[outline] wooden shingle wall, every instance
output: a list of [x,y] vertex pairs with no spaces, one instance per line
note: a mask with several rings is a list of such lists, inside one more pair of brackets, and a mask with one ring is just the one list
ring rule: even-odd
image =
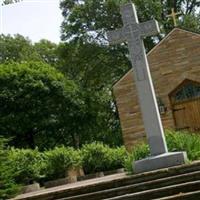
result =
[[[200,82],[200,35],[176,28],[157,45],[148,55],[148,59],[151,73],[157,98],[158,96],[162,101],[167,108],[166,113],[161,115],[162,120],[164,128],[175,128],[173,114],[169,96],[172,91],[186,79],[188,79]],[[131,149],[135,143],[138,143],[138,141],[145,139],[145,133],[142,118],[138,101],[136,89],[133,76],[133,70],[131,70],[126,74],[115,84],[113,89],[114,95],[116,99],[123,135],[124,143],[127,149]]]

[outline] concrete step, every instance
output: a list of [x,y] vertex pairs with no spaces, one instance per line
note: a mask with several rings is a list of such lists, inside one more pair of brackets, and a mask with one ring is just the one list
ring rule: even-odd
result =
[[[111,198],[105,198],[104,200],[143,200],[149,200],[156,199],[156,198],[160,200],[161,198],[169,196],[176,195],[181,193],[194,192],[198,191],[200,187],[200,181],[193,181],[195,182],[190,182],[174,185],[160,188],[148,190],[131,194],[128,194]],[[199,199],[194,199],[197,200]],[[199,198],[200,200],[200,197]]]
[[195,171],[197,172],[192,172],[185,174],[178,175],[159,179],[145,182],[141,183],[138,183],[125,186],[118,187],[110,189],[103,190],[95,192],[88,193],[84,194],[67,197],[59,199],[60,200],[91,200],[95,199],[96,200],[100,200],[105,198],[109,198],[122,195],[127,194],[133,193],[146,190],[158,188],[173,185],[192,181],[196,181],[200,180],[200,171]]
[[157,199],[153,199],[156,200],[199,200],[200,198],[200,190],[197,191],[185,193],[180,193],[176,195],[166,197]]

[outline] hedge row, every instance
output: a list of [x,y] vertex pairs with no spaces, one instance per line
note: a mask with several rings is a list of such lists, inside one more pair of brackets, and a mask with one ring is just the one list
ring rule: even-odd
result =
[[[11,193],[9,184],[15,189],[15,184],[20,185],[25,185],[36,181],[41,182],[65,177],[67,171],[72,168],[82,168],[86,174],[94,173],[102,171],[107,171],[117,169],[124,167],[128,171],[132,173],[132,163],[136,160],[142,159],[150,155],[149,147],[145,142],[134,147],[131,153],[127,153],[124,147],[116,148],[111,148],[101,143],[94,143],[85,145],[79,151],[69,147],[57,147],[52,150],[50,150],[43,152],[39,152],[36,148],[35,150],[25,149],[17,149],[13,148],[4,150],[0,139],[0,153],[1,157],[0,164],[0,185],[0,195],[7,190],[7,193]],[[171,131],[166,131],[166,137],[169,151],[186,151],[189,159],[191,161],[200,159],[200,135]],[[6,163],[3,166],[2,163]]]
[[96,173],[96,172],[112,170],[124,167],[124,162],[128,155],[124,147],[116,148],[111,148],[101,143],[93,143],[83,146],[82,150],[75,150],[70,147],[56,147],[55,149],[43,152],[43,153],[39,152],[37,149],[33,150],[27,149],[16,149],[12,148],[9,152],[10,165],[15,173],[15,179],[17,183],[22,184],[29,184],[35,181],[47,180],[51,180],[65,177],[69,169],[73,168],[77,168],[81,167],[86,174]]

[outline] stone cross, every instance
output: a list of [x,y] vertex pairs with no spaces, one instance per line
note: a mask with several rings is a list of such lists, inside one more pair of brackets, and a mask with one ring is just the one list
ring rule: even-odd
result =
[[172,13],[169,15],[166,16],[168,17],[172,17],[174,25],[175,28],[177,26],[176,17],[176,16],[182,14],[180,12],[176,13],[174,10],[174,8],[171,9]]
[[155,35],[159,33],[159,29],[157,21],[153,20],[147,21],[148,22],[139,23],[136,11],[134,4],[129,3],[121,7],[121,13],[124,26],[120,29],[113,31],[107,32],[108,39],[111,44],[117,44],[123,42],[128,42],[128,47],[130,54],[131,63],[134,70],[134,76],[140,104],[140,107],[143,119],[145,129],[147,136],[148,142],[150,147],[151,155],[159,155],[167,152],[167,148],[164,135],[161,121],[154,90],[150,72],[143,41],[144,37]]
[[186,162],[187,158],[186,152],[176,152],[168,153],[162,125],[158,108],[155,94],[152,81],[149,67],[143,42],[143,38],[154,35],[159,33],[159,29],[158,24],[155,20],[148,21],[143,23],[139,23],[134,5],[130,3],[121,7],[122,20],[124,25],[122,28],[108,33],[108,38],[109,42],[113,44],[117,44],[123,42],[127,42],[130,54],[131,61],[134,71],[134,77],[138,94],[141,112],[142,114],[144,125],[151,153],[150,157],[137,161],[133,163],[134,172],[137,173],[163,168],[170,167],[182,164]]

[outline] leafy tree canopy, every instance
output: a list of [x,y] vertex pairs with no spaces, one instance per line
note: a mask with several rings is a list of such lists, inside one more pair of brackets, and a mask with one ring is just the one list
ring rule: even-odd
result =
[[43,61],[53,66],[57,66],[58,64],[58,52],[57,54],[58,45],[49,41],[50,40],[43,39],[38,42],[34,44],[34,48],[35,50],[42,60]]
[[8,62],[13,61],[18,62],[32,60],[37,60],[37,61],[41,60],[37,52],[35,51],[33,46],[30,40],[18,34],[13,37],[10,35],[5,35],[1,34],[0,37],[0,63]]
[[0,118],[0,134],[6,137],[13,137],[13,143],[19,147],[29,147],[34,148],[36,145],[45,147],[53,139],[55,143],[57,136],[60,140],[65,135],[70,133],[66,131],[71,127],[70,123],[80,112],[80,102],[76,95],[78,90],[78,89],[74,82],[68,79],[55,69],[46,64],[39,62],[25,62],[21,64],[13,63],[0,65]]
[[57,55],[57,51],[58,45],[47,40],[43,39],[40,41],[34,44],[28,39],[30,38],[26,38],[23,36],[18,34],[13,36],[1,34],[0,37],[0,63],[3,63],[12,61],[16,62],[31,61],[41,61],[49,64],[53,66],[55,66],[58,60]]
[[[89,41],[106,42],[106,37],[105,32],[110,29],[115,29],[122,25],[121,18],[119,13],[119,9],[120,5],[131,1],[127,0],[62,0],[61,3],[62,12],[64,19],[62,26],[62,39],[66,41],[73,39],[83,39]],[[168,32],[173,28],[172,20],[167,19],[167,15],[171,12],[171,7],[178,11],[182,12],[182,17],[180,17],[179,26],[186,28],[192,31],[199,31],[199,16],[196,12],[198,7],[200,6],[200,2],[197,0],[173,0],[168,1],[164,0],[132,0],[137,7],[138,14],[140,22],[155,18],[158,20],[164,34]]]
[[[35,61],[45,62],[61,70],[68,77],[75,82],[78,87],[77,96],[85,103],[83,104],[80,112],[76,112],[76,117],[67,122],[63,121],[59,123],[71,123],[66,132],[66,126],[64,129],[60,129],[55,126],[54,127],[55,134],[51,126],[50,130],[43,131],[35,138],[45,138],[48,134],[50,137],[46,137],[50,144],[46,143],[44,144],[40,143],[41,140],[37,139],[37,145],[49,147],[63,142],[63,143],[77,147],[86,142],[90,142],[94,140],[103,141],[113,145],[121,144],[121,137],[118,118],[116,114],[116,110],[112,101],[112,96],[109,89],[112,85],[127,69],[128,64],[126,59],[124,59],[124,53],[110,48],[93,43],[93,44],[76,43],[74,42],[67,44],[62,43],[58,45],[46,40],[42,40],[34,44],[31,43],[29,39],[19,35],[13,36],[15,37],[2,35],[0,38],[0,53],[1,63],[8,63],[12,61],[20,63]],[[112,62],[116,62],[115,66],[113,66]],[[9,135],[14,136],[14,132]],[[41,111],[43,105],[41,103]],[[49,140],[51,138],[51,143]]]

